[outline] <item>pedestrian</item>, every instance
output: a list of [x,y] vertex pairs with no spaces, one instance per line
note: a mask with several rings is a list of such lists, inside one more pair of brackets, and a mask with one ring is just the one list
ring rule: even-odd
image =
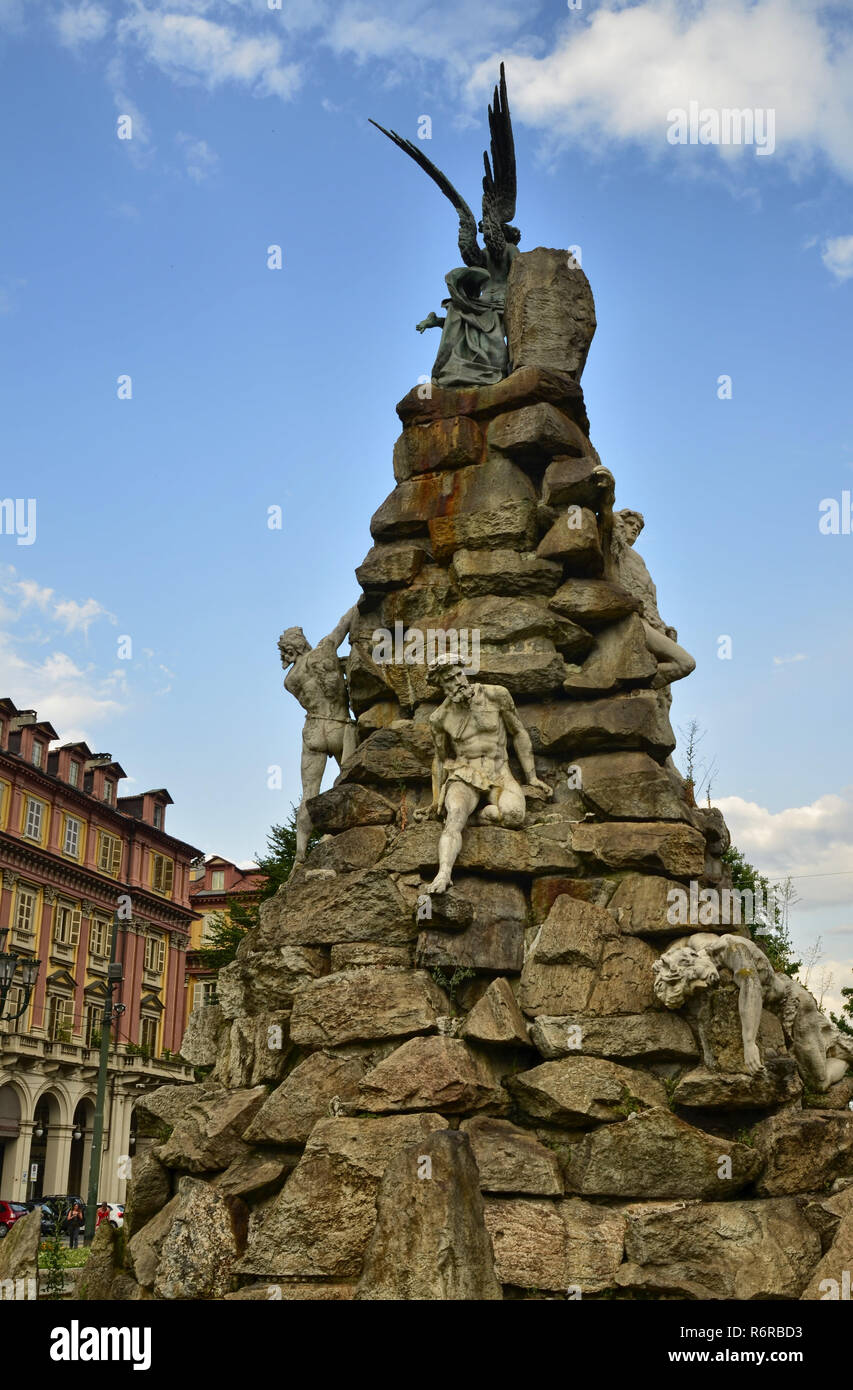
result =
[[96,1230],[102,1223],[102,1222],[109,1219],[109,1213],[110,1209],[108,1203],[104,1201],[98,1206],[97,1211]]
[[69,1234],[69,1249],[76,1249],[78,1246],[79,1236],[80,1230],[84,1223],[84,1216],[82,1208],[79,1202],[75,1199],[71,1207],[66,1223]]

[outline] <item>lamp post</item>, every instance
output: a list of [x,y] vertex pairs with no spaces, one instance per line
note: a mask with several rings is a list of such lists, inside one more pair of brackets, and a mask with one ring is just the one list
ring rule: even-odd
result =
[[[0,1020],[11,1021],[21,1016],[28,1007],[41,964],[39,960],[6,951],[5,946],[9,928],[0,928]],[[15,1012],[7,1011],[7,1002],[10,991],[18,983],[23,989],[24,999],[22,1004]],[[20,969],[20,979],[16,978]]]
[[123,980],[123,968],[116,958],[120,914],[117,909],[113,917],[111,948],[107,976],[107,991],[102,1022],[96,1103],[94,1116],[84,1234],[84,1242],[90,1242],[94,1237],[102,1152],[111,1026],[114,1014],[124,1012],[124,1005],[113,1005],[113,991]]

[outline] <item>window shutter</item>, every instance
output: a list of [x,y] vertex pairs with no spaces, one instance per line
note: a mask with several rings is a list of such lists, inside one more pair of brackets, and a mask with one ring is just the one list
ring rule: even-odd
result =
[[164,862],[164,882],[163,887],[165,893],[169,894],[172,892],[174,875],[174,865],[173,861],[169,860]]
[[79,940],[81,921],[81,909],[72,909],[70,917],[70,926],[69,945],[76,946]]
[[116,876],[119,874],[121,866],[122,850],[122,842],[118,839],[113,840],[111,866],[110,872]]

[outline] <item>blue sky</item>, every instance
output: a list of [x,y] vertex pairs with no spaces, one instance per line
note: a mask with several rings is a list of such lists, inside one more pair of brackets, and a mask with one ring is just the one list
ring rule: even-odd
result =
[[[707,732],[700,751],[717,764],[713,788],[741,848],[768,874],[798,874],[794,933],[804,945],[819,935],[836,990],[853,963],[853,764],[848,709],[853,667],[849,604],[853,535],[821,535],[818,503],[853,489],[853,425],[850,402],[853,271],[853,25],[848,7],[811,0],[656,0],[584,5],[378,1],[268,5],[266,0],[0,0],[0,409],[4,494],[37,499],[36,543],[0,534],[0,691],[120,760],[138,786],[170,787],[169,828],[203,848],[243,862],[297,798],[301,711],[282,691],[275,639],[292,622],[317,641],[353,602],[371,515],[393,485],[394,404],[431,365],[438,339],[413,328],[442,299],[444,273],[457,263],[454,213],[428,179],[366,123],[369,115],[414,139],[422,114],[433,120],[429,154],[476,203],[489,90],[504,56],[516,133],[522,247],[579,245],[600,322],[583,382],[596,446],[617,480],[617,503],[646,513],[640,549],[657,583],[661,612],[698,659],[697,673],[675,691],[674,725],[696,718]],[[667,142],[668,112],[691,102],[775,111],[774,152]],[[267,789],[269,765],[282,766],[282,790]],[[117,139],[118,117],[131,116],[133,139]],[[117,399],[120,375],[131,375],[133,399]],[[282,246],[282,270],[266,267],[271,244]],[[282,529],[267,528],[268,507],[282,507]],[[133,660],[117,659],[121,636],[132,638]],[[732,659],[717,659],[720,636],[732,637]],[[732,399],[717,398],[722,374],[732,377]]]

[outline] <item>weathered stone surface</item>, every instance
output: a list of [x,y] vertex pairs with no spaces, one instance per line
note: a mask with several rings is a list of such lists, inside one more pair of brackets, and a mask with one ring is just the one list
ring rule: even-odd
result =
[[171,1194],[171,1175],[152,1148],[138,1153],[133,1157],[132,1178],[126,1198],[123,1228],[126,1237],[135,1234],[153,1218],[169,1201]]
[[810,1109],[802,1112],[786,1111],[763,1120],[753,1130],[757,1154],[761,1155],[764,1169],[756,1185],[756,1191],[762,1195],[773,1196],[824,1190],[834,1179],[853,1177],[853,1113]]
[[[355,1298],[356,1284],[338,1283],[333,1284],[316,1282],[307,1283],[295,1282],[282,1282],[273,1286],[277,1291],[274,1296],[283,1301],[347,1301]],[[270,1301],[271,1284],[267,1281],[249,1285],[238,1291],[224,1296],[224,1301]]]
[[212,1181],[216,1189],[223,1197],[239,1197],[253,1202],[272,1195],[281,1186],[284,1176],[295,1164],[295,1159],[288,1161],[274,1155],[254,1152],[241,1159],[237,1159]]
[[551,607],[585,627],[595,627],[621,619],[640,609],[640,601],[621,586],[603,579],[572,578],[562,585],[553,595],[550,601]]
[[[394,540],[427,533],[429,520],[441,517],[455,517],[490,510],[504,503],[535,500],[535,489],[523,471],[507,459],[494,458],[474,466],[426,474],[410,481],[399,483],[373,516],[370,525],[371,533],[376,541]],[[440,559],[438,551],[434,548],[435,559]]]
[[612,474],[601,465],[597,457],[589,453],[589,447],[587,443],[584,457],[557,457],[549,465],[543,478],[542,493],[545,505],[554,508],[570,506],[583,506],[598,512],[608,504],[612,507],[614,491],[614,480]]
[[409,780],[425,780],[429,779],[433,753],[432,742],[428,726],[401,719],[391,727],[377,730],[358,746],[355,752],[343,765],[339,782],[397,783]]
[[499,977],[492,982],[468,1015],[461,1031],[461,1036],[472,1042],[493,1045],[529,1046],[529,1040],[526,1025],[510,985],[505,978]]
[[[472,925],[475,919],[475,908],[470,896],[466,896],[452,886],[443,893],[419,896],[417,907],[417,921],[430,921],[433,928],[452,931],[463,930]],[[496,883],[491,885],[492,891],[503,891],[510,886]],[[512,912],[511,917],[519,916],[519,912]]]
[[625,1220],[623,1214],[577,1199],[550,1201],[520,1198],[490,1197],[485,1202],[486,1223],[492,1238],[498,1277],[503,1284],[524,1289],[568,1290],[578,1288],[583,1295],[599,1292],[614,1285],[616,1272],[622,1260]]
[[543,603],[525,596],[503,597],[491,595],[476,599],[463,599],[437,616],[432,625],[445,631],[479,631],[481,665],[478,680],[486,679],[481,650],[490,644],[516,644],[539,637],[549,639],[565,656],[579,657],[591,649],[594,639],[582,628],[556,613]]
[[474,465],[480,462],[484,451],[483,432],[471,417],[459,417],[436,420],[428,424],[409,426],[395,443],[393,459],[394,475],[397,482],[403,482],[419,474]]
[[[710,990],[702,992],[691,1001],[686,1012],[687,1017],[693,1022],[697,1032],[704,1040],[714,1071],[742,1076],[744,1069],[744,1060],[738,984],[730,981]],[[768,1067],[773,1059],[788,1056],[780,1019],[765,1009],[761,1016],[757,1041],[762,1064]]]
[[331,947],[331,972],[336,973],[346,970],[360,968],[385,968],[389,967],[408,968],[412,965],[413,948],[407,945],[397,946],[386,945],[376,942],[354,942],[337,944]]
[[382,825],[352,827],[333,836],[326,837],[311,849],[304,862],[305,871],[310,871],[317,869],[332,869],[337,874],[372,868],[386,848],[386,830]]
[[[359,713],[357,721],[359,736],[364,738],[377,729],[389,727],[402,717],[401,706],[396,698],[387,698],[389,692],[385,692],[386,698],[380,699]],[[344,791],[355,795],[365,790],[371,797],[380,795],[372,788],[362,788],[355,784],[351,786],[345,785],[332,788],[311,801],[320,801],[331,792]],[[347,824],[323,826],[328,830],[348,828]],[[354,812],[350,824],[361,823],[358,812]],[[383,823],[377,819],[366,816],[363,823]],[[391,806],[392,820],[396,808]]]
[[158,1151],[158,1157],[165,1166],[194,1173],[219,1171],[228,1167],[234,1160],[245,1156],[247,1148],[240,1137],[267,1096],[264,1087],[258,1086],[251,1089],[233,1090],[218,1088],[202,1098],[193,1101],[176,1124],[169,1139]]
[[535,944],[525,962],[519,987],[519,1003],[524,1013],[534,1017],[540,1014],[560,1016],[580,1012],[595,1014],[632,1014],[644,1009],[655,1009],[659,1007],[654,996],[652,967],[657,955],[651,947],[635,938],[611,938],[603,941],[597,965],[574,963],[544,961]]
[[233,1268],[244,1244],[248,1211],[238,1199],[226,1199],[215,1187],[190,1177],[182,1177],[179,1181],[172,1218],[162,1240],[153,1287],[155,1296],[162,1299],[219,1299],[230,1290]]
[[831,1246],[812,1272],[812,1276],[801,1296],[805,1301],[816,1301],[850,1299],[853,1280],[853,1212],[848,1212],[841,1220]]
[[[256,935],[277,943],[278,947],[320,943],[335,944],[358,941],[378,941],[388,944],[401,944],[414,938],[416,931],[410,907],[386,872],[378,869],[337,876],[327,881],[302,879],[285,898],[280,891],[269,903],[274,905],[262,918],[262,925]],[[230,966],[219,972],[220,988],[223,974],[234,969]],[[302,980],[301,987],[310,982]]]
[[[624,1197],[729,1199],[753,1180],[762,1169],[762,1158],[756,1150],[736,1141],[716,1138],[700,1131],[662,1107],[640,1113],[621,1124],[603,1126],[572,1147],[564,1170],[567,1190],[589,1195]],[[731,1160],[731,1176],[720,1176],[728,1171],[727,1158]]]
[[568,251],[538,247],[514,257],[508,279],[505,321],[511,363],[515,370],[531,365],[567,373],[575,380],[580,381],[596,326],[594,300],[586,275]]
[[134,1109],[138,1138],[152,1138],[162,1141],[168,1137],[175,1125],[183,1116],[192,1104],[201,1100],[218,1089],[209,1081],[188,1085],[166,1085],[147,1093],[135,1102]]
[[590,445],[586,437],[573,420],[548,403],[542,402],[493,417],[489,424],[486,438],[489,451],[504,454],[523,466],[544,468],[548,460],[558,454],[580,456],[588,452]]
[[620,1269],[616,1281],[622,1286],[660,1295],[707,1300],[726,1299],[746,1300],[798,1298],[820,1252],[819,1241],[794,1200],[783,1200],[694,1203],[681,1207],[652,1206],[628,1209],[625,1248],[628,1263]]
[[358,582],[366,592],[395,590],[406,586],[412,582],[430,557],[428,549],[423,545],[405,541],[375,544],[368,553],[361,565],[356,568],[355,575]]
[[[475,869],[484,874],[508,875],[553,872],[578,868],[580,862],[568,843],[573,822],[556,817],[553,821],[532,825],[523,831],[494,826],[468,825],[464,831],[462,847],[457,863],[460,869]],[[442,828],[438,821],[428,821],[409,827],[397,840],[381,862],[383,868],[396,873],[406,873],[433,868],[438,864],[438,843]]]
[[230,1029],[229,1023],[225,1019],[221,1008],[217,1003],[207,1006],[194,1008],[190,1014],[181,1044],[180,1055],[191,1065],[201,1067],[213,1067],[218,1059],[222,1044]]
[[550,1059],[581,1054],[611,1059],[634,1058],[685,1061],[694,1060],[698,1054],[698,1046],[686,1021],[674,1013],[649,1011],[644,1013],[612,1016],[597,1016],[581,1013],[558,1017],[537,1016],[531,1030],[531,1041],[545,1058]]
[[569,525],[568,513],[561,513],[537,547],[537,556],[543,559],[562,562],[566,573],[587,576],[598,576],[603,573],[604,562],[595,514],[587,508],[582,508],[576,515],[578,519]]
[[505,1120],[488,1116],[477,1116],[462,1121],[460,1128],[469,1137],[479,1171],[479,1187],[485,1192],[549,1196],[562,1195],[563,1189],[562,1175],[556,1156],[532,1134]]
[[606,906],[616,887],[617,879],[593,878],[578,879],[562,875],[547,875],[535,878],[531,886],[531,918],[534,923],[541,923],[548,915],[558,897],[565,895],[599,906]]
[[541,401],[548,401],[570,416],[588,434],[589,427],[580,386],[567,373],[526,365],[492,386],[464,388],[443,388],[432,385],[428,396],[421,387],[414,387],[396,407],[397,413],[404,425],[429,423],[433,420],[467,416],[482,420],[504,411],[516,409]]
[[585,1127],[598,1122],[625,1122],[629,1108],[664,1106],[667,1092],[661,1082],[647,1074],[598,1058],[575,1055],[560,1060],[545,1062],[527,1072],[516,1074],[506,1082],[522,1109],[532,1118],[569,1127]]
[[518,713],[530,734],[535,752],[569,755],[572,759],[587,753],[640,749],[662,759],[673,751],[675,742],[666,707],[656,692],[639,691],[605,700],[567,701],[521,706]]
[[670,923],[667,915],[670,905],[668,894],[674,890],[683,891],[683,885],[658,875],[630,873],[621,879],[608,904],[608,909],[614,916],[622,933],[627,935],[646,934],[670,937],[685,935],[685,926]]
[[[562,565],[538,558],[534,551],[522,552],[510,549],[479,550],[458,549],[453,556],[450,572],[464,597],[478,597],[482,595],[551,595],[562,582]],[[571,618],[570,613],[564,615]]]
[[[248,1018],[237,1018],[232,1021],[228,1033],[222,1043],[219,1058],[211,1078],[225,1086],[235,1088],[250,1088],[264,1083],[276,1084],[284,1074],[290,1049],[286,1041],[289,1013],[264,1014]],[[278,1046],[270,1047],[271,1038],[280,1040]]]
[[[217,977],[217,997],[226,1019],[232,1020],[255,1013],[264,1013],[271,1009],[286,1011],[290,1008],[295,990],[328,971],[328,961],[324,952],[291,943],[289,928],[297,923],[287,914],[283,901],[278,895],[269,902],[275,905],[265,914],[266,903],[261,908],[261,926],[253,935],[253,939],[242,942],[235,961],[220,970]],[[323,893],[316,895],[320,903],[323,899]],[[265,939],[270,945],[264,950]]]
[[[8,1234],[0,1241],[0,1300],[9,1302],[4,1295],[5,1281],[32,1280],[34,1286],[38,1276],[38,1254],[40,1241],[41,1211],[37,1209],[10,1226]],[[24,1290],[23,1297],[29,1297],[26,1282],[21,1286]]]
[[704,840],[698,831],[683,823],[623,822],[591,823],[578,825],[572,836],[572,849],[580,855],[589,855],[594,863],[607,869],[630,869],[643,868],[685,878],[702,876],[705,861]]
[[591,810],[613,819],[646,821],[667,820],[690,822],[690,810],[682,794],[680,784],[667,769],[643,752],[590,755],[577,759],[576,765],[580,772],[582,798]]
[[680,1078],[672,1097],[674,1105],[704,1110],[723,1109],[759,1109],[796,1100],[803,1093],[794,1058],[779,1057],[768,1063],[762,1072],[755,1074],[736,1074],[698,1067]]
[[447,1128],[442,1116],[421,1114],[362,1119],[335,1118],[322,1121],[315,1126],[300,1162],[277,1197],[251,1214],[247,1252],[239,1264],[240,1272],[258,1277],[316,1279],[357,1277],[376,1217],[376,1195],[385,1169],[395,1155],[410,1146],[422,1144],[432,1131]]
[[364,1108],[375,1113],[434,1110],[449,1114],[504,1106],[506,1098],[497,1078],[484,1053],[474,1050],[459,1038],[439,1035],[411,1038],[366,1075],[360,1085],[360,1094]]
[[351,970],[328,976],[300,990],[295,997],[291,1023],[291,1040],[298,1045],[315,1047],[332,1046],[354,1041],[406,1036],[435,1029],[437,1015],[448,1013],[448,1003],[444,995],[425,972],[390,969],[374,971]]
[[179,1205],[179,1197],[177,1192],[166,1205],[130,1239],[126,1247],[129,1270],[140,1286],[151,1289],[156,1278],[162,1245],[170,1229]]
[[426,969],[439,967],[471,969],[490,973],[517,972],[522,968],[524,945],[524,929],[521,921],[503,919],[491,925],[481,921],[462,931],[451,934],[438,930],[424,930],[418,939],[415,955],[416,963]]
[[[495,1273],[491,1242],[486,1228],[477,1167],[466,1134],[443,1129],[395,1156],[386,1169],[376,1200],[377,1219],[367,1250],[356,1297],[361,1300],[501,1300],[502,1294]],[[424,1162],[430,1162],[429,1178],[423,1178]]]
[[119,1272],[118,1231],[106,1220],[97,1227],[90,1247],[88,1257],[76,1295],[80,1301],[112,1301],[112,1286]]
[[566,663],[549,638],[534,637],[503,645],[483,644],[480,649],[480,679],[488,683],[502,685],[515,697],[548,697],[560,690],[567,673]]
[[601,958],[604,942],[617,937],[618,931],[612,917],[605,909],[566,895],[556,900],[535,939],[532,952],[538,962],[545,964],[575,964],[583,966],[597,966]]
[[601,629],[594,648],[578,670],[571,670],[564,683],[564,688],[570,696],[605,695],[618,689],[650,683],[657,671],[657,662],[646,644],[645,631],[638,615],[632,614]]
[[298,1145],[306,1142],[314,1126],[319,1120],[328,1116],[330,1102],[336,1097],[344,1104],[354,1103],[358,1096],[358,1086],[368,1067],[365,1058],[358,1054],[329,1053],[318,1051],[306,1057],[266,1099],[243,1135],[249,1143],[275,1143],[285,1145]]
[[508,500],[473,511],[435,516],[428,524],[429,537],[436,561],[446,563],[458,549],[480,550],[505,547],[527,552],[534,546],[537,526],[536,504],[531,498]]

